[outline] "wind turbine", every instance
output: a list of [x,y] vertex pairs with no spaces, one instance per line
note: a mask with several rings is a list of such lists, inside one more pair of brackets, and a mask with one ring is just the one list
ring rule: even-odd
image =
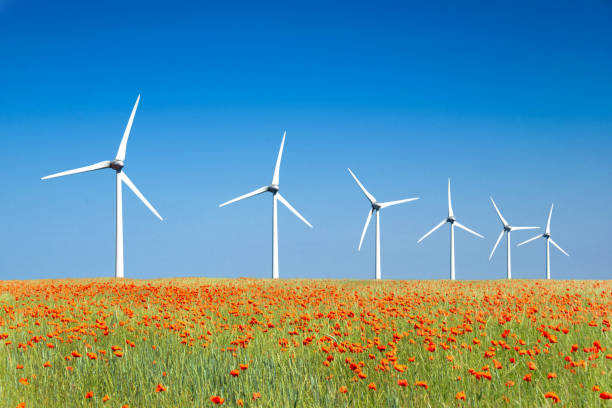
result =
[[124,278],[123,235],[122,193],[122,182],[126,184],[145,205],[161,220],[164,220],[155,209],[127,176],[123,170],[126,153],[126,147],[133,121],[140,99],[140,94],[138,96],[125,129],[115,160],[109,161],[104,161],[91,165],[46,176],[41,179],[43,180],[92,171],[108,168],[115,170],[116,174],[116,251],[115,278]]
[[484,238],[482,235],[457,222],[453,212],[451,200],[450,179],[449,177],[448,184],[448,217],[437,225],[418,240],[417,243],[421,242],[436,230],[442,227],[445,223],[450,223],[450,279],[455,281],[455,259],[454,236],[454,227],[456,226],[480,238]]
[[272,245],[272,275],[273,279],[279,279],[278,252],[278,238],[277,205],[277,201],[279,201],[284,205],[309,227],[312,228],[312,226],[279,192],[279,173],[286,134],[286,132],[284,132],[276,164],[272,181],[270,185],[259,188],[251,192],[238,197],[219,205],[221,207],[254,196],[267,192],[273,193],[273,212]]
[[417,200],[419,199],[419,197],[380,203],[376,201],[375,197],[368,192],[355,175],[349,168],[348,170],[370,203],[372,208],[369,211],[359,244],[358,249],[360,252],[361,247],[373,213],[376,212],[376,234],[375,257],[375,279],[380,281],[381,277],[380,250],[380,220],[379,211],[384,208]]
[[507,241],[507,279],[511,279],[511,232],[513,231],[526,230],[537,229],[540,227],[514,227],[509,225],[502,215],[492,197],[490,197],[498,216],[503,226],[503,229],[500,234],[491,252],[489,257],[489,261],[490,261],[505,232]]
[[546,229],[544,234],[540,234],[536,236],[518,244],[517,246],[521,246],[527,243],[535,240],[539,238],[546,238],[546,279],[550,279],[550,243],[551,243],[564,254],[569,257],[569,254],[565,251],[551,238],[550,227],[551,217],[554,206],[552,203],[548,218]]

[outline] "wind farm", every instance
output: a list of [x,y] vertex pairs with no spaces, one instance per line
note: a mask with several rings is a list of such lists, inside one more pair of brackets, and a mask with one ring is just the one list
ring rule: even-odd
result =
[[3,170],[0,189],[0,408],[552,408],[612,408],[612,252],[610,248],[612,193],[612,6],[606,1],[589,2],[587,7],[566,2],[445,2],[442,6],[425,2],[158,2],[1,0],[0,135]]

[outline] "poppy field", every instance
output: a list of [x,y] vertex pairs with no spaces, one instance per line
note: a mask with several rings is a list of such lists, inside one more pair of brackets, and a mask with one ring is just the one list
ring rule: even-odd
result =
[[612,307],[612,281],[364,281],[224,279],[183,278],[142,281],[135,280],[93,279],[0,282],[0,407],[384,407],[523,407],[527,406],[612,407],[612,345],[610,326]]

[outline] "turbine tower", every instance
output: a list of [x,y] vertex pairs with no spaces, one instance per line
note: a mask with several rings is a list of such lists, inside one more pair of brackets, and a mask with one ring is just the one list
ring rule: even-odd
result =
[[279,173],[286,134],[286,132],[284,132],[276,164],[272,181],[270,185],[259,188],[251,192],[238,197],[219,205],[221,207],[253,196],[268,192],[272,193],[273,201],[273,213],[272,236],[272,279],[279,279],[278,251],[278,233],[277,210],[277,201],[280,201],[284,205],[309,227],[312,228],[312,226],[279,192]]
[[380,218],[379,211],[384,208],[417,200],[420,198],[419,197],[380,203],[376,201],[375,197],[368,192],[355,175],[349,168],[348,170],[370,203],[372,208],[370,209],[361,237],[358,248],[360,250],[373,213],[376,212],[376,234],[375,257],[375,279],[380,281],[381,277],[380,248]]
[[426,238],[436,230],[442,227],[445,223],[450,223],[450,279],[455,281],[455,259],[454,236],[454,227],[456,226],[480,238],[484,238],[482,235],[457,222],[453,212],[451,198],[450,179],[449,177],[448,184],[448,215],[446,219],[442,221],[423,236],[416,242],[419,243]]
[[507,242],[507,279],[511,279],[511,232],[514,231],[536,229],[540,227],[514,227],[509,225],[502,215],[492,197],[490,197],[492,203],[502,224],[503,228],[491,252],[489,257],[489,261],[491,260],[494,253],[502,238],[504,234],[506,234]]
[[550,227],[551,217],[554,206],[552,203],[548,218],[545,233],[536,236],[518,244],[517,246],[521,246],[527,243],[535,240],[539,238],[546,238],[546,279],[550,279],[550,243],[551,243],[564,254],[569,257],[569,254],[565,251],[551,238]]
[[161,220],[164,220],[155,209],[127,176],[123,170],[126,153],[126,147],[133,121],[140,99],[140,94],[138,96],[125,129],[115,160],[109,161],[104,161],[91,165],[46,176],[41,179],[43,180],[92,171],[108,168],[115,170],[116,174],[116,249],[115,278],[124,278],[123,227],[122,198],[122,183],[125,183],[134,193],[150,210],[156,216]]

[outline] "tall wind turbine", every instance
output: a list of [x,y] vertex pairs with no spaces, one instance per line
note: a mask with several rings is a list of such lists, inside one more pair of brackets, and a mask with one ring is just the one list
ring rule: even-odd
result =
[[286,132],[284,132],[276,164],[272,181],[270,185],[259,188],[251,192],[238,197],[219,205],[221,207],[253,196],[268,192],[272,193],[273,201],[273,213],[272,236],[272,275],[273,279],[279,279],[278,250],[277,200],[279,201],[284,205],[309,227],[312,228],[312,226],[279,192],[279,173],[286,134]]
[[124,278],[123,231],[122,196],[122,182],[126,184],[135,194],[151,211],[159,220],[164,220],[155,209],[127,176],[123,170],[126,153],[126,147],[133,121],[140,99],[140,94],[138,96],[125,129],[115,160],[109,161],[104,161],[91,165],[46,176],[41,179],[43,180],[92,171],[108,168],[115,170],[116,174],[116,251],[115,278]]
[[551,243],[564,254],[569,257],[569,254],[565,251],[551,238],[550,227],[551,217],[554,205],[552,203],[548,218],[545,233],[536,236],[518,244],[517,246],[521,246],[527,243],[535,240],[539,238],[546,238],[546,279],[550,279],[550,243]]
[[456,226],[480,238],[484,238],[482,235],[457,222],[453,212],[451,198],[450,179],[449,177],[448,184],[448,215],[446,219],[442,221],[423,236],[416,242],[419,243],[426,238],[436,230],[442,227],[445,223],[450,223],[450,279],[455,281],[455,259],[454,236],[454,227]]
[[419,199],[419,197],[381,203],[377,202],[374,196],[368,192],[355,175],[349,168],[348,170],[370,203],[372,208],[369,211],[359,244],[358,249],[360,252],[361,247],[373,213],[376,212],[376,234],[375,257],[375,279],[380,280],[381,276],[380,249],[380,218],[379,211],[384,208],[417,200]]
[[506,234],[507,242],[507,279],[511,279],[511,232],[513,231],[526,230],[537,229],[540,227],[514,227],[509,225],[502,215],[492,197],[490,197],[498,216],[502,224],[503,228],[491,252],[489,258],[489,262],[492,257],[504,234]]

